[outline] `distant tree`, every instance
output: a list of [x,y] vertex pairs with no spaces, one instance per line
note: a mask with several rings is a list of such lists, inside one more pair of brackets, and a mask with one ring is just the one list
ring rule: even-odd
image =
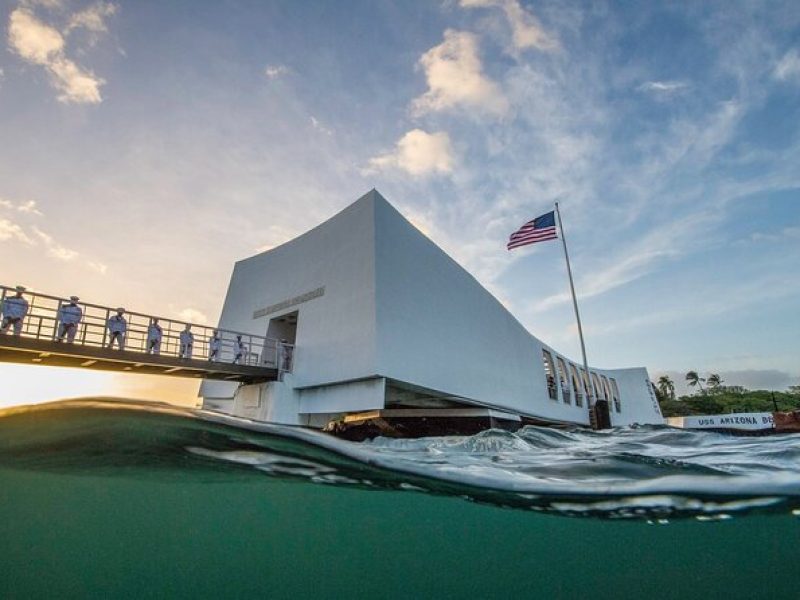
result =
[[675,392],[674,383],[668,375],[662,375],[658,380],[657,387],[663,396],[671,400],[675,400]]
[[789,393],[793,395],[800,395],[800,385],[792,385],[794,386],[789,386]]
[[685,378],[689,386],[694,387],[698,387],[703,394],[705,391],[702,384],[706,379],[700,377],[696,371],[690,371],[686,373]]
[[718,390],[723,382],[719,374],[714,373],[709,374],[707,379],[707,383],[709,390],[714,391]]

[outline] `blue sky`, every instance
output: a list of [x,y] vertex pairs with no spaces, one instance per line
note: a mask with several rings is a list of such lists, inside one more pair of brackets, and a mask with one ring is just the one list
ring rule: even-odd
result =
[[[0,51],[0,247],[3,257],[2,282],[165,314],[212,322],[217,319],[233,261],[290,239],[332,215],[373,186],[492,291],[533,333],[573,357],[579,356],[560,245],[551,242],[507,253],[504,241],[523,222],[561,203],[585,325],[589,362],[605,367],[646,365],[653,375],[697,370],[721,372],[727,383],[780,388],[800,381],[800,168],[800,6],[797,2],[611,3],[450,0],[442,2],[82,2],[70,0],[0,2],[3,47]],[[97,380],[94,389],[157,396],[162,385],[190,395],[194,388],[116,378]],[[2,367],[9,378],[32,378],[30,369]]]

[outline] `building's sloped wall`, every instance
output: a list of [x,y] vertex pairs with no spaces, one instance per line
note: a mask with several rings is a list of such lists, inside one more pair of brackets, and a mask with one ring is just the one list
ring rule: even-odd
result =
[[[355,203],[318,227],[283,245],[237,263],[232,276],[220,320],[220,327],[265,335],[270,318],[299,310],[294,359],[294,384],[300,387],[375,375],[374,240],[373,202],[363,201]],[[259,318],[253,319],[254,312],[313,291],[324,286],[324,295]],[[203,397],[220,398],[233,396],[235,386],[226,383],[205,381],[200,392]]]
[[[588,409],[549,398],[542,357],[543,344],[528,332],[500,303],[467,272],[384,201],[376,202],[376,300],[378,364],[380,375],[524,414],[565,421],[588,423]],[[616,422],[660,422],[660,415],[655,415],[641,385],[637,387],[628,375],[617,377],[623,397],[623,413],[617,415]],[[603,371],[616,376],[617,371]]]
[[648,371],[644,368],[627,368],[599,372],[614,377],[618,384],[620,392],[622,407],[621,415],[612,412],[612,425],[626,425],[635,423],[644,424],[663,424],[663,418],[657,401],[651,386]]

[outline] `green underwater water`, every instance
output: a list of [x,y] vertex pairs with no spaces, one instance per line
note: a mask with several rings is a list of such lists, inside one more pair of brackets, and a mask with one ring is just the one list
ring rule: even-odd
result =
[[471,503],[460,499],[407,492],[362,490],[273,480],[199,481],[192,477],[170,481],[66,475],[1,470],[0,475],[0,594],[4,598],[503,598],[798,598],[795,566],[800,558],[800,523],[792,516],[765,515],[711,522],[675,521],[667,525],[551,516]]
[[494,430],[466,438],[434,438],[354,444],[307,431],[238,420],[206,413],[146,405],[86,401],[0,411],[0,598],[612,598],[743,598],[800,598],[794,570],[800,559],[800,464],[800,437],[780,436],[758,440],[656,428],[618,430],[606,434],[530,429],[513,434]]

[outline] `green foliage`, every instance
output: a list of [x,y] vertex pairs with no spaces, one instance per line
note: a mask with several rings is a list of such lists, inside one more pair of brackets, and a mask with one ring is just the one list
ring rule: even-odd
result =
[[685,374],[685,379],[688,385],[692,387],[698,386],[702,392],[703,388],[702,382],[706,380],[700,377],[696,371],[690,371]]
[[710,373],[706,381],[708,386],[710,390],[715,390],[719,388],[723,382],[719,374],[714,373]]
[[775,401],[779,411],[784,411],[800,409],[800,394],[785,392],[774,392],[767,390],[757,390],[738,393],[722,391],[712,394],[699,394],[679,397],[677,400],[659,399],[662,413],[665,417],[680,416],[722,414],[734,412],[771,412],[775,410],[772,399],[774,393]]
[[665,375],[660,377],[655,387],[657,391],[656,394],[657,398],[662,398],[671,400],[675,399],[674,383],[669,376]]

